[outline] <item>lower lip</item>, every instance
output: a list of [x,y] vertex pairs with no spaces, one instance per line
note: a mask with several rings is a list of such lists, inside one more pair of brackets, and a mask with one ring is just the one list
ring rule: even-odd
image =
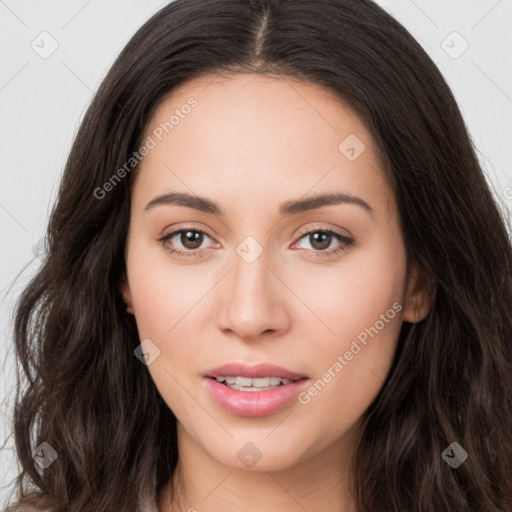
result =
[[305,386],[309,379],[302,379],[285,385],[281,385],[272,390],[249,392],[234,390],[212,378],[206,378],[208,391],[214,400],[225,410],[230,413],[238,416],[253,417],[265,416],[273,414],[281,410],[294,400],[300,392]]

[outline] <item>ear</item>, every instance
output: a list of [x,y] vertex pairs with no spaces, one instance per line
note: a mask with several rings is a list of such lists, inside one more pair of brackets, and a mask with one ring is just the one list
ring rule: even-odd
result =
[[118,285],[122,295],[123,299],[127,306],[127,312],[133,314],[134,312],[132,302],[132,298],[130,289],[127,278],[126,272],[120,277]]
[[407,282],[406,295],[404,305],[403,321],[414,323],[418,323],[427,317],[432,307],[434,300],[436,288],[432,280],[421,266],[416,262],[411,264],[408,275]]

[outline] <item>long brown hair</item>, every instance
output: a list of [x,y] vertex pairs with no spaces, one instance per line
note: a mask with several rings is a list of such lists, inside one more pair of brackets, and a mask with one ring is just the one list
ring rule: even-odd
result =
[[[124,250],[129,220],[130,194],[136,166],[104,194],[97,193],[136,151],[150,116],[168,92],[193,78],[223,71],[282,74],[325,86],[361,117],[378,147],[397,201],[409,261],[417,261],[435,282],[437,290],[431,314],[419,324],[403,323],[393,367],[380,393],[365,414],[363,435],[354,466],[356,497],[361,512],[390,511],[438,512],[444,510],[463,512],[512,510],[512,249],[505,219],[490,191],[456,101],[437,67],[407,30],[371,0],[177,0],[165,6],[136,32],[107,74],[86,113],[73,144],[47,230],[47,254],[42,267],[20,296],[15,313],[14,338],[19,368],[14,421],[15,444],[21,467],[17,502],[73,512],[136,511],[147,496],[157,495],[173,476],[178,460],[175,416],[161,398],[145,367],[133,356],[139,340],[134,318],[127,313],[117,285],[125,270]],[[57,452],[59,458],[44,471],[33,462],[32,451],[45,441]],[[446,463],[440,454],[455,441],[469,456],[456,470]]]

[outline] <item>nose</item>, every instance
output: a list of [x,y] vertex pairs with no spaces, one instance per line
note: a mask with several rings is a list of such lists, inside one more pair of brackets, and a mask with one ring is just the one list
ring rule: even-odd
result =
[[220,310],[217,315],[218,327],[225,333],[232,333],[241,339],[248,341],[261,338],[264,334],[268,335],[281,333],[287,330],[290,322],[289,311],[285,305],[289,298],[290,292],[276,276],[276,270],[270,268],[266,253],[264,252],[254,261],[249,263],[236,253],[234,259],[234,267],[223,281],[219,294],[218,302]]

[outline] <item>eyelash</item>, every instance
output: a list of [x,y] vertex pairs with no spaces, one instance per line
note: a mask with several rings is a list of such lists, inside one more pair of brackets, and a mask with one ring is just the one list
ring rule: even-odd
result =
[[[349,249],[355,244],[354,240],[335,231],[327,229],[313,228],[301,233],[297,241],[313,233],[321,233],[331,235],[333,235],[338,241],[344,244],[333,250],[312,250],[315,258],[318,257],[323,258],[333,256]],[[178,257],[183,258],[197,257],[203,253],[206,249],[198,250],[192,250],[182,251],[174,249],[168,246],[167,243],[170,239],[177,235],[187,231],[204,234],[210,238],[214,238],[206,232],[202,230],[191,227],[185,227],[172,232],[158,239],[164,249]],[[303,249],[302,250],[310,251],[309,249]]]

